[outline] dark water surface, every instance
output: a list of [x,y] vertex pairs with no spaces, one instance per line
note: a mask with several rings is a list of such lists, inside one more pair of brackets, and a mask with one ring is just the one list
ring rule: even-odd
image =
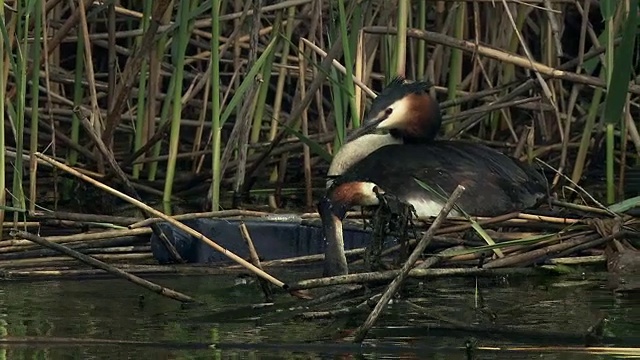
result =
[[[371,359],[399,358],[412,359],[466,359],[465,344],[473,340],[478,348],[474,353],[477,359],[613,359],[616,355],[588,354],[583,351],[562,351],[551,346],[583,346],[585,332],[603,316],[607,317],[604,342],[596,346],[640,347],[640,296],[614,296],[605,288],[606,280],[603,274],[595,274],[586,279],[580,275],[546,278],[477,279],[471,278],[442,279],[419,282],[414,280],[404,293],[411,300],[393,303],[378,322],[362,347],[335,340],[360,325],[367,315],[310,321],[290,318],[287,309],[304,303],[283,294],[276,297],[277,313],[272,305],[268,310],[251,308],[264,300],[255,284],[237,284],[235,276],[155,277],[149,279],[207,302],[208,306],[188,308],[121,280],[72,280],[25,282],[3,282],[0,286],[0,332],[8,339],[16,340],[0,347],[0,359],[332,359],[336,358]],[[313,277],[309,274],[298,273],[296,279]],[[529,347],[518,351],[513,347]],[[107,344],[106,339],[119,342]],[[545,347],[544,351],[530,347]]]

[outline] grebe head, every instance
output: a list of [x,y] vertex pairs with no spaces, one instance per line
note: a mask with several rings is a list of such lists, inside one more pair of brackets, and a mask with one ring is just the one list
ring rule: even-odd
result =
[[388,130],[390,134],[407,142],[421,142],[433,140],[437,134],[441,125],[440,107],[437,101],[430,96],[428,91],[432,84],[425,82],[407,82],[403,77],[395,77],[374,100],[370,107],[362,127],[353,132],[349,137],[350,141],[375,129]]

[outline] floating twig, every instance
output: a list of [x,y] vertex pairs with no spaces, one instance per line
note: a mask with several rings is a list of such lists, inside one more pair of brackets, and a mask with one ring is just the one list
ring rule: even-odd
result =
[[105,223],[126,226],[134,223],[140,219],[130,217],[88,214],[56,211],[52,212],[36,212],[30,215],[36,219],[47,219],[68,220],[91,223]]
[[[251,263],[261,270],[263,270],[261,265],[260,260],[250,235],[248,229],[243,222],[239,227],[242,236],[248,248],[250,257]],[[265,302],[272,302],[273,300],[272,296],[273,294],[268,282],[262,278],[258,278],[261,288],[265,297]]]
[[559,244],[552,245],[520,254],[509,256],[491,261],[484,264],[482,268],[492,268],[512,266],[516,265],[523,266],[535,263],[537,261],[542,257],[546,257],[575,246],[597,239],[602,237],[598,234],[583,236],[567,240]]

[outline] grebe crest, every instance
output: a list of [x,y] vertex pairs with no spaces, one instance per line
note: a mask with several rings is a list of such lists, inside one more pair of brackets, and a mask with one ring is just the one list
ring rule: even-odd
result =
[[374,126],[378,129],[387,130],[394,137],[402,138],[404,143],[415,142],[427,142],[433,140],[439,131],[441,124],[440,106],[436,100],[430,96],[428,92],[432,85],[428,82],[423,81],[413,82],[407,82],[403,77],[395,77],[372,103],[367,117],[364,122],[364,128]]

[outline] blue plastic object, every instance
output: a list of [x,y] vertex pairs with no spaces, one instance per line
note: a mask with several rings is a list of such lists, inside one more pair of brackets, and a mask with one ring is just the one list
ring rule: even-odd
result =
[[[263,261],[280,259],[324,253],[325,243],[320,223],[306,223],[295,215],[274,215],[264,218],[256,218],[237,220],[213,219],[203,219],[185,220],[183,223],[204,235],[226,249],[245,259],[249,257],[247,246],[242,237],[239,227],[242,222],[246,225],[258,254]],[[231,260],[202,241],[165,222],[158,224],[162,229],[183,259],[188,263],[207,264],[217,264],[230,263]],[[366,246],[371,239],[371,231],[345,226],[343,232],[345,249],[352,249]],[[157,236],[154,233],[151,237],[151,249],[156,260],[161,264],[167,264],[172,262],[171,256]]]

